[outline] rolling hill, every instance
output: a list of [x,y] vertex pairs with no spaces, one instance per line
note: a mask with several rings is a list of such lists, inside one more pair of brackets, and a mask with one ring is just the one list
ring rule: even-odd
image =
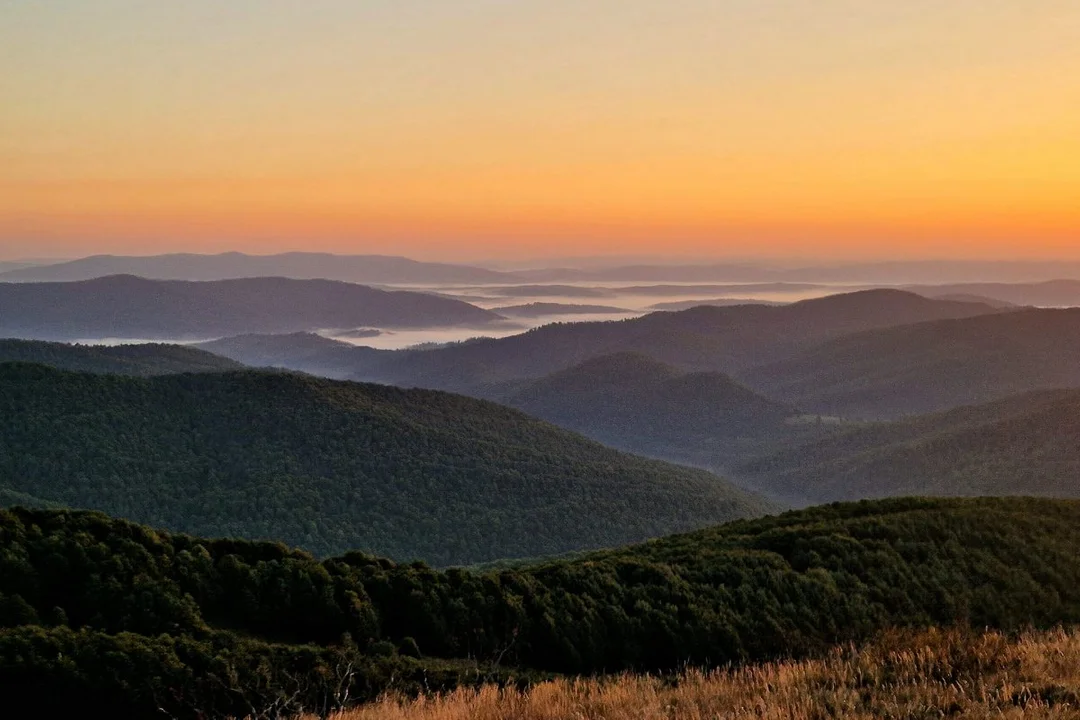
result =
[[814,424],[791,423],[800,413],[795,408],[768,400],[720,373],[683,371],[634,352],[598,357],[530,383],[506,396],[502,401],[529,414],[583,434],[615,447],[673,460],[719,468],[759,451],[775,442],[820,435],[825,430]]
[[698,299],[692,300],[662,302],[649,306],[649,310],[660,311],[679,311],[686,310],[701,306],[709,306],[720,307],[744,305],[770,305],[774,306],[788,304],[784,302],[763,300],[747,298],[717,298],[702,300]]
[[291,374],[254,372],[174,375],[146,379],[69,373],[37,365],[7,364],[0,366],[0,489],[71,507],[96,509],[174,530],[211,535],[277,539],[324,554],[360,548],[404,559],[419,558],[442,564],[547,554],[614,545],[764,512],[774,507],[708,473],[625,455],[502,406],[443,393],[336,382]]
[[151,344],[108,346],[80,345],[9,339],[0,339],[0,362],[37,363],[60,369],[80,372],[145,376],[193,372],[218,372],[243,369],[243,364],[199,349],[177,345]]
[[379,361],[387,357],[388,351],[359,346],[307,332],[284,334],[260,334],[252,333],[233,336],[198,344],[197,348],[232,359],[250,367],[269,367],[290,369],[336,379],[348,379],[354,372],[353,368]]
[[0,274],[0,282],[36,282],[79,281],[114,275],[134,275],[151,279],[204,281],[262,277],[286,277],[296,279],[322,279],[371,284],[470,283],[507,282],[512,276],[478,267],[416,261],[401,257],[373,255],[341,255],[297,252],[262,256],[231,252],[213,255],[179,253],[144,257],[100,255],[63,262],[24,268],[11,268]]
[[269,277],[208,282],[163,281],[120,275],[85,281],[56,283],[0,283],[0,335],[35,339],[62,340],[95,338],[204,339],[243,333],[285,333],[323,328],[388,327],[418,327],[460,325],[482,325],[500,319],[498,315],[462,302],[414,292],[389,292],[342,282],[318,280],[297,280]]
[[1071,307],[1080,306],[1080,280],[1070,279],[1060,279],[1031,283],[963,283],[931,286],[921,285],[907,286],[906,289],[931,297],[938,297],[948,295],[967,295],[982,296],[1001,302],[1022,306],[1055,307]]
[[820,441],[790,448],[731,470],[745,484],[798,504],[893,496],[1019,496],[1080,497],[1080,390],[1055,390],[1029,393],[999,401],[901,421],[868,424]]
[[[439,573],[421,564],[400,565],[356,552],[319,562],[282,545],[176,535],[91,513],[31,510],[0,511],[0,688],[10,703],[27,698],[45,716],[67,716],[88,703],[115,716],[196,717],[201,710],[219,717],[250,715],[250,708],[338,708],[344,696],[355,702],[373,699],[387,691],[431,692],[461,683],[528,679],[544,672],[605,674],[622,670],[659,671],[779,658],[820,656],[837,644],[861,642],[891,628],[954,625],[1010,631],[1080,622],[1080,505],[1075,501],[985,498],[972,500],[908,499],[835,505],[731,524],[575,558],[479,574],[458,568]],[[937,673],[956,679],[958,653],[944,652]],[[998,668],[998,656],[991,652],[981,661]],[[885,683],[870,674],[860,682]]]
[[625,351],[638,352],[684,370],[724,372],[736,376],[767,359],[778,360],[832,338],[857,331],[936,319],[970,317],[999,311],[984,305],[932,300],[910,293],[892,290],[875,290],[833,296],[780,306],[698,307],[678,313],[658,312],[633,320],[548,325],[516,336],[467,343],[430,351],[397,353],[386,360],[355,367],[355,379],[410,386],[428,387],[484,396],[502,393],[507,383],[539,378],[596,357]]
[[971,261],[913,260],[838,264],[782,268],[758,264],[732,263],[699,263],[691,265],[652,264],[612,265],[588,268],[566,267],[523,270],[514,272],[518,277],[531,282],[659,282],[684,283],[716,282],[735,283],[789,282],[897,285],[901,283],[967,283],[992,281],[1005,283],[1036,282],[1056,277],[1080,278],[1080,263],[1073,261]]
[[501,315],[512,317],[522,317],[533,318],[557,315],[592,314],[625,314],[633,312],[623,308],[600,305],[534,302],[526,304],[492,308],[492,311]]
[[745,378],[756,390],[814,412],[866,419],[887,419],[991,401],[1031,390],[1080,386],[1080,309],[1025,309],[990,315],[901,326],[849,335],[825,343],[792,358],[753,369]]

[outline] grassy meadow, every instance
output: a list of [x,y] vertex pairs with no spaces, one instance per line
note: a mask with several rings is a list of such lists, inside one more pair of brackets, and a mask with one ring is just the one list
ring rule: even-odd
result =
[[490,685],[477,689],[461,688],[448,693],[412,698],[391,695],[337,716],[336,720],[720,720],[809,720],[838,717],[854,720],[874,718],[1080,718],[1080,630],[1060,630],[1011,636],[995,632],[977,633],[956,630],[886,633],[867,646],[837,648],[824,658],[794,662],[779,662],[712,671],[689,670],[673,676],[621,675],[605,679],[558,679],[521,690]]

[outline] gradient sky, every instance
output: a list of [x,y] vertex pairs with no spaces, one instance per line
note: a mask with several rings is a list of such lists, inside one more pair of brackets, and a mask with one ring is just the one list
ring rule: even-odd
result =
[[0,257],[238,250],[257,252],[302,249],[466,258],[619,253],[872,258],[943,257],[1080,257],[1080,2],[1074,0],[349,0],[0,0]]

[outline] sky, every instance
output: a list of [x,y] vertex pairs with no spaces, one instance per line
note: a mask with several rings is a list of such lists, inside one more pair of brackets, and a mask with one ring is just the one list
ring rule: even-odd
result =
[[922,258],[1080,258],[1080,2],[1073,0],[213,0],[0,0],[0,259],[124,253],[315,250],[400,254],[432,260],[621,254],[709,257]]

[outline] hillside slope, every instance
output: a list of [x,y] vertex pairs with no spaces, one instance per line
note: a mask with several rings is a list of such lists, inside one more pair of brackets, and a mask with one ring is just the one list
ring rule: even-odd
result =
[[355,366],[376,362],[388,356],[389,351],[360,346],[308,332],[298,332],[285,334],[265,334],[249,333],[196,344],[199,349],[232,359],[250,367],[264,367],[285,368],[336,379],[348,379]]
[[15,337],[56,340],[117,337],[130,338],[203,339],[243,333],[285,333],[323,328],[388,327],[414,327],[481,324],[500,319],[498,315],[463,302],[415,292],[389,292],[342,282],[318,280],[294,280],[276,277],[200,282],[148,280],[132,276],[111,276],[93,280],[62,283],[0,283],[0,334]]
[[1080,389],[1035,392],[990,403],[902,421],[874,423],[810,444],[798,446],[732,469],[732,473],[748,484],[794,501],[812,502],[908,495],[969,496],[992,495],[1022,495],[1080,498]]
[[11,362],[37,363],[60,369],[81,372],[143,376],[148,376],[189,372],[217,372],[243,369],[242,364],[200,349],[176,345],[158,344],[120,345],[116,346],[76,345],[25,340],[0,339],[0,363]]
[[788,440],[821,434],[815,423],[799,424],[792,422],[800,413],[794,408],[766,399],[719,372],[686,372],[636,353],[621,353],[596,358],[530,383],[503,400],[508,405],[613,446],[660,457],[721,467],[779,440]]
[[275,344],[279,366],[308,371],[319,367],[326,375],[412,387],[428,387],[493,399],[505,397],[513,388],[596,357],[625,352],[637,352],[684,370],[738,375],[766,360],[785,358],[825,340],[851,332],[941,318],[968,317],[1000,311],[982,304],[931,300],[902,291],[880,290],[839,295],[780,306],[695,307],[681,312],[659,312],[630,320],[550,324],[521,334],[495,339],[478,339],[434,349],[388,351],[348,354],[328,347],[324,356],[312,355],[310,343],[282,339],[236,338],[220,345],[202,346],[249,365],[267,341]]
[[444,564],[547,554],[614,545],[764,512],[772,506],[708,473],[625,455],[498,405],[437,392],[337,382],[290,374],[250,372],[135,378],[67,373],[33,365],[0,365],[0,489],[70,506],[101,510],[170,529],[201,534],[276,539],[323,554],[359,549]]
[[832,296],[780,306],[698,307],[679,312],[657,312],[634,320],[549,325],[515,336],[469,343],[430,351],[399,353],[387,361],[356,368],[356,379],[449,390],[485,396],[495,393],[506,383],[539,378],[599,356],[622,352],[638,352],[684,370],[722,372],[735,375],[767,360],[777,360],[837,336],[868,329],[936,319],[966,317],[999,312],[985,305],[932,300],[896,290],[876,290]]
[[884,419],[943,410],[963,405],[987,402],[1030,390],[1080,386],[1080,310],[1027,309],[963,319],[914,324],[853,334],[823,344],[793,358],[755,368],[746,376],[753,388],[814,412],[868,419]]
[[215,717],[238,716],[273,700],[318,702],[327,683],[340,699],[343,682],[355,700],[372,699],[397,678],[417,678],[409,690],[437,689],[449,681],[446,662],[458,660],[458,680],[475,682],[504,666],[520,678],[538,670],[578,673],[657,670],[821,653],[836,643],[860,642],[887,628],[953,625],[1010,630],[1080,622],[1080,502],[1025,499],[930,500],[905,499],[823,507],[728,525],[559,562],[483,574],[396,564],[356,553],[320,562],[280,545],[209,540],[160,532],[96,514],[47,511],[0,511],[1,578],[0,629],[0,685],[9,701],[32,694],[42,710],[68,709],[93,698],[98,709],[126,710],[125,716],[148,716],[165,702],[174,717],[191,717],[212,705]]
[[1023,306],[1054,307],[1074,307],[1080,304],[1080,280],[1070,279],[1059,279],[1049,281],[1030,283],[962,283],[942,285],[915,285],[904,288],[931,297],[938,297],[957,294],[983,296],[1002,302]]

